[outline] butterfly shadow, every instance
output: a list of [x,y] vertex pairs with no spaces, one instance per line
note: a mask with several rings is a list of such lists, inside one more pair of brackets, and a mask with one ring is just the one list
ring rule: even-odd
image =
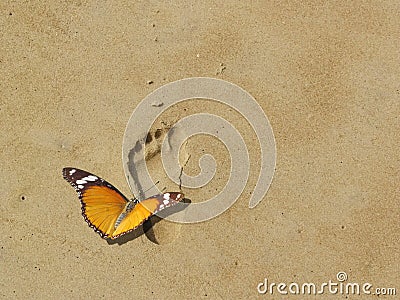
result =
[[179,212],[185,209],[191,202],[191,200],[185,197],[180,203],[173,206],[165,209],[158,213],[158,215],[154,215],[152,216],[136,229],[114,240],[110,239],[107,239],[107,243],[110,245],[116,244],[121,245],[133,240],[145,234],[148,239],[155,244],[159,244],[153,229],[153,226],[162,220],[162,219]]

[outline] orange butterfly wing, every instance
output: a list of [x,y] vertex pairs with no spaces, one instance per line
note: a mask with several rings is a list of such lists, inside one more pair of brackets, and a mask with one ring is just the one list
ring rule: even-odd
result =
[[89,226],[95,230],[103,238],[108,238],[115,229],[115,223],[129,201],[114,187],[106,181],[86,171],[74,168],[63,168],[63,177],[74,187],[78,194],[82,205],[82,214]]
[[159,211],[165,208],[170,207],[178,203],[185,197],[182,193],[172,192],[171,193],[159,194],[146,199],[136,204],[131,211],[129,211],[110,237],[112,239],[118,238],[120,236],[134,230],[150,217]]
[[86,189],[83,193],[81,198],[82,208],[82,213],[87,223],[104,238],[108,238],[115,230],[114,226],[119,216],[123,211],[127,203],[123,197],[117,192],[107,187],[101,186],[93,186]]

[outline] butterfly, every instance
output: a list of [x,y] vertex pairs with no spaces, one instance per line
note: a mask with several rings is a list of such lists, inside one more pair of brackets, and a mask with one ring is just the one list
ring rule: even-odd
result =
[[91,228],[103,238],[115,239],[134,230],[150,217],[163,209],[173,206],[184,199],[184,194],[177,192],[169,192],[152,196],[142,201],[137,200],[136,198],[129,200],[115,187],[101,178],[83,170],[68,167],[63,169],[63,176],[74,188],[77,192],[81,203],[82,215]]

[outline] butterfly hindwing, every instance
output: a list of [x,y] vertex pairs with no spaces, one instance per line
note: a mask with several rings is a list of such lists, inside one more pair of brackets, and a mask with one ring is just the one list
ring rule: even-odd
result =
[[115,229],[114,226],[118,218],[129,202],[116,188],[106,181],[86,171],[74,168],[63,168],[63,177],[74,187],[78,194],[82,205],[82,214],[89,225],[104,238],[109,238]]
[[125,217],[117,227],[113,233],[110,237],[112,239],[118,238],[120,236],[134,230],[139,226],[151,216],[164,209],[173,206],[181,201],[184,197],[183,193],[173,192],[162,194],[153,196],[142,201],[136,204],[132,209],[133,210],[128,211]]

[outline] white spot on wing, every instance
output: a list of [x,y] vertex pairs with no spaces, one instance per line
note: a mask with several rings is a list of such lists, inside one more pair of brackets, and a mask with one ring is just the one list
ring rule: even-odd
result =
[[169,199],[170,197],[170,193],[165,193],[163,196],[164,199]]
[[84,187],[84,186],[79,184],[78,187],[79,189],[83,189]]
[[164,205],[168,205],[169,203],[169,199],[164,199],[166,200],[163,200]]
[[70,176],[74,174],[76,171],[76,169],[71,169],[69,172],[69,174]]
[[82,179],[80,180],[76,180],[76,184],[80,185],[81,184],[85,184],[88,182]]
[[88,181],[95,181],[99,178],[93,175],[89,175],[89,176],[82,178],[81,179],[81,180]]

